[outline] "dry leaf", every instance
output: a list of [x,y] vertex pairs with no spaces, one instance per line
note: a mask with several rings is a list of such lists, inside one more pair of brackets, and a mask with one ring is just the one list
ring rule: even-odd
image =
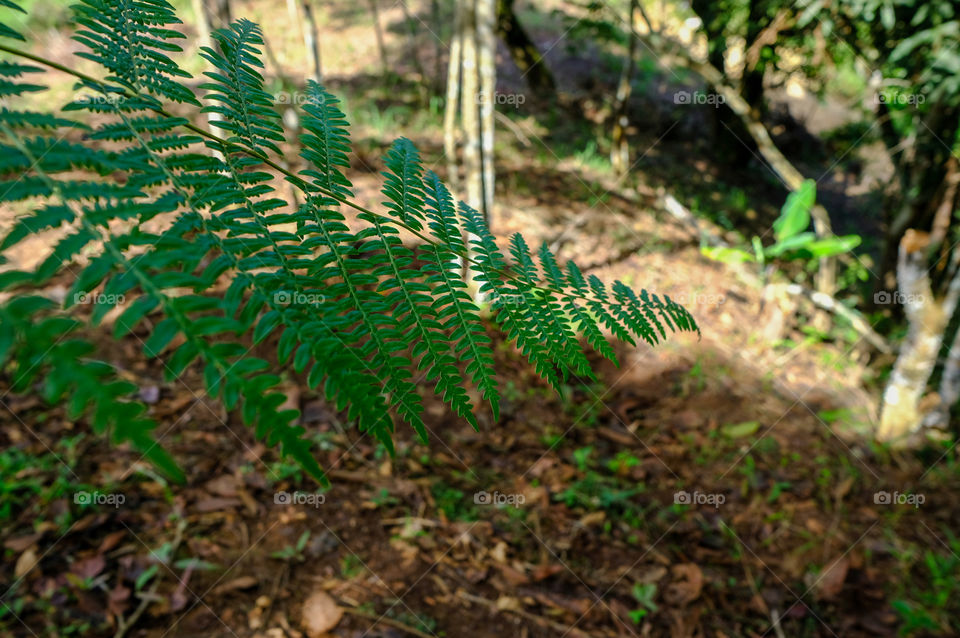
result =
[[522,572],[507,565],[500,565],[499,567],[505,579],[510,585],[515,587],[528,584],[531,580]]
[[496,602],[496,608],[501,611],[508,610],[520,610],[521,606],[519,602],[516,598],[508,596],[500,596]]
[[111,550],[117,546],[127,533],[126,529],[110,533],[106,536],[101,543],[97,551],[98,553],[103,554]]
[[38,559],[35,549],[32,546],[22,553],[15,564],[14,573],[14,577],[18,580],[30,572],[37,563]]
[[89,579],[98,575],[106,566],[106,561],[102,555],[95,555],[74,562],[71,566],[70,571],[82,579]]
[[257,579],[251,576],[242,576],[231,580],[218,586],[213,590],[215,594],[222,594],[232,591],[248,589],[257,585],[258,581]]
[[850,565],[850,561],[845,555],[834,560],[826,566],[818,577],[815,586],[817,593],[817,597],[821,599],[827,599],[832,598],[839,594],[843,587]]
[[697,599],[700,595],[703,585],[703,575],[701,570],[695,563],[675,564],[671,569],[672,575],[675,580],[668,585],[664,592],[664,600],[673,605],[685,605]]
[[553,565],[542,565],[534,568],[531,575],[534,582],[538,582],[561,572],[565,569],[562,565],[555,564]]
[[303,603],[301,625],[309,638],[319,638],[338,624],[342,617],[344,612],[328,594],[321,591],[316,591]]
[[4,543],[4,547],[14,552],[22,552],[38,541],[43,535],[39,533],[7,539]]
[[227,474],[222,475],[205,483],[205,488],[211,493],[221,497],[230,498],[236,496],[237,490],[237,481],[234,476]]

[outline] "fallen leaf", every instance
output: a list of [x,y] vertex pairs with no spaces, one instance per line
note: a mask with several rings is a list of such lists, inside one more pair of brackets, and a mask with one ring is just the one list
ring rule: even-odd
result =
[[106,562],[103,555],[97,555],[89,557],[74,562],[71,566],[70,571],[82,579],[89,579],[98,575],[106,566]]
[[32,547],[24,551],[19,557],[15,565],[14,572],[14,577],[18,580],[31,571],[38,562],[38,558],[35,549]]
[[259,581],[258,579],[251,576],[242,576],[226,582],[218,586],[213,590],[215,594],[222,594],[232,591],[248,589],[257,585]]
[[505,542],[499,541],[490,552],[490,556],[494,560],[499,563],[507,563],[507,558],[506,554],[507,550],[507,546]]
[[814,585],[819,599],[829,599],[838,595],[842,589],[850,566],[850,561],[845,555],[834,560],[823,568]]
[[126,602],[130,599],[131,590],[123,585],[118,585],[108,593],[108,610],[115,616],[120,616],[125,612],[128,606]]
[[307,598],[303,605],[301,621],[301,625],[309,638],[318,638],[337,625],[341,619],[344,612],[326,592],[316,591]]
[[836,500],[842,500],[850,491],[855,481],[854,477],[848,477],[837,485],[833,491],[833,495]]
[[228,474],[224,474],[207,482],[204,487],[210,492],[218,496],[228,498],[236,496],[237,490],[237,482],[235,477]]
[[14,552],[22,552],[35,543],[43,536],[39,533],[7,539],[4,543],[4,547]]
[[757,432],[760,427],[759,421],[750,421],[737,424],[726,425],[721,428],[721,431],[723,435],[729,438],[738,438],[751,435]]
[[515,587],[528,584],[530,581],[526,574],[507,565],[498,565],[505,579],[510,585]]
[[521,606],[519,602],[516,598],[507,596],[500,596],[496,602],[496,608],[501,611],[508,610],[520,610]]
[[534,568],[531,575],[533,581],[538,582],[543,580],[563,571],[565,568],[561,565],[553,564],[555,565],[542,565]]
[[605,511],[599,510],[601,511],[592,512],[584,516],[580,519],[579,524],[585,527],[589,527],[604,522],[606,515]]
[[104,538],[97,550],[98,554],[104,554],[117,546],[127,533],[127,530],[120,530],[109,534]]
[[703,585],[703,575],[701,569],[694,563],[675,564],[671,569],[672,576],[675,580],[668,585],[664,591],[664,600],[672,605],[685,605],[697,599],[700,595]]

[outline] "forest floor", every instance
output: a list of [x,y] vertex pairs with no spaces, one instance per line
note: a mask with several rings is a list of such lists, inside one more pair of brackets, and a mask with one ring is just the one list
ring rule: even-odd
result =
[[[705,152],[697,113],[678,120],[652,72],[649,93],[639,97],[632,146],[641,150],[630,181],[612,177],[595,145],[591,111],[617,73],[565,67],[560,49],[547,57],[554,69],[564,69],[566,101],[556,112],[532,107],[514,114],[498,139],[498,205],[491,225],[500,238],[520,229],[532,245],[544,240],[600,277],[670,295],[692,309],[704,335],[672,337],[663,347],[619,348],[620,367],[595,358],[597,380],[570,378],[563,397],[552,392],[508,342],[497,343],[496,363],[504,398],[498,422],[481,408],[479,433],[455,417],[422,385],[431,440],[425,445],[401,427],[393,458],[291,375],[285,383],[290,405],[297,407],[333,484],[318,503],[317,486],[204,393],[201,371],[191,367],[175,382],[164,381],[162,362],[142,360],[140,333],[117,342],[98,334],[104,356],[140,387],[163,442],[188,474],[185,485],[168,484],[133,450],[108,445],[60,409],[0,387],[0,574],[0,636],[112,635],[126,622],[126,635],[153,638],[189,636],[299,637],[303,602],[317,591],[327,594],[345,614],[330,634],[343,637],[658,636],[855,636],[949,635],[958,609],[960,554],[957,453],[946,444],[915,452],[891,452],[871,442],[880,365],[849,330],[816,333],[802,316],[782,324],[760,287],[700,255],[698,236],[655,206],[664,189],[726,229],[763,232],[783,201],[781,188],[738,167],[727,167]],[[437,112],[417,106],[417,87],[398,80],[392,88],[333,54],[331,89],[346,96],[358,151],[351,178],[361,201],[379,202],[379,155],[397,133],[411,137],[443,174]],[[343,25],[352,42],[373,42],[367,27]],[[76,503],[77,493],[113,496],[113,505]],[[278,503],[278,494],[298,492],[312,504]],[[544,18],[542,48],[561,33]],[[910,503],[878,503],[883,492],[904,496]],[[391,29],[387,44],[403,47],[403,30]],[[359,46],[343,59],[376,59]],[[25,265],[38,257],[33,244],[21,255]],[[260,3],[239,3],[242,10],[264,11]],[[857,199],[836,195],[855,212]],[[396,8],[380,17],[398,21]]]

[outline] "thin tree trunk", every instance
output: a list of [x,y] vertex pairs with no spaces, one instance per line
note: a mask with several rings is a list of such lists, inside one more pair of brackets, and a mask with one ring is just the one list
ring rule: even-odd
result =
[[311,0],[303,0],[302,4],[305,24],[302,30],[303,34],[305,47],[310,63],[314,80],[320,84],[322,81],[322,71],[321,58],[318,29],[313,10]]
[[906,232],[900,246],[897,270],[899,297],[909,324],[908,331],[882,397],[881,418],[876,437],[883,442],[901,440],[923,426],[926,415],[941,405],[940,397],[925,396],[928,382],[936,364],[947,323],[955,310],[960,292],[960,280],[955,275],[946,297],[942,302],[934,298],[928,272],[927,250],[929,246],[929,235],[911,229]]
[[496,10],[497,14],[497,30],[499,35],[504,41],[514,62],[531,89],[543,97],[552,97],[556,92],[556,83],[554,77],[536,46],[519,21],[513,8],[514,0],[497,0]]
[[628,52],[618,85],[613,112],[613,127],[611,137],[611,146],[610,157],[613,168],[619,174],[625,174],[629,167],[629,150],[626,138],[626,130],[629,124],[627,113],[627,107],[632,87],[632,82],[635,65],[635,58],[639,40],[636,28],[639,9],[639,0],[631,0],[629,17],[630,29],[630,35]]
[[477,0],[462,0],[463,33],[461,46],[463,59],[462,69],[461,111],[464,134],[463,163],[467,204],[483,214],[483,170],[481,152],[479,89],[477,39],[476,8]]
[[[434,39],[434,79],[435,85],[438,89],[443,86],[442,51],[442,41],[439,37]],[[439,0],[431,0],[431,10],[432,22],[438,34],[442,34],[443,29],[440,23],[440,7]],[[454,28],[452,40],[456,40],[456,30]],[[451,57],[452,55],[453,42],[451,42]]]
[[482,179],[482,212],[487,223],[491,222],[494,203],[495,172],[494,159],[495,118],[496,64],[496,37],[495,33],[496,15],[496,0],[476,0],[477,44],[477,54],[480,91],[485,98],[479,102],[479,120],[481,147]]
[[459,171],[457,159],[457,145],[458,137],[457,116],[460,110],[461,85],[463,61],[464,17],[464,9],[462,0],[456,0],[454,7],[454,21],[452,33],[448,68],[444,120],[444,148],[448,171],[447,179],[453,192],[460,197],[460,186]]
[[389,67],[382,28],[379,13],[378,4],[378,0],[368,0],[373,19],[377,47],[382,69],[382,72],[385,76],[389,70]]
[[425,72],[419,56],[419,48],[417,44],[417,30],[414,18],[410,13],[406,0],[400,2],[404,15],[408,36],[408,47],[411,60],[418,75],[421,87],[425,90],[428,79]]
[[[464,134],[463,157],[464,178],[467,204],[476,210],[488,221],[488,216],[484,206],[485,195],[483,181],[482,134],[481,127],[480,90],[478,41],[477,32],[477,3],[484,0],[462,0],[461,12],[463,29],[461,38],[462,56],[461,116]],[[471,274],[468,264],[464,263],[464,274],[469,286],[469,293],[478,302],[485,301],[479,291],[480,285]],[[467,235],[468,257],[472,257],[472,244],[478,237]],[[493,98],[491,96],[485,99],[492,104]]]
[[226,28],[233,22],[231,9],[230,0],[213,0],[209,3],[212,4],[211,18],[210,23],[214,29]]

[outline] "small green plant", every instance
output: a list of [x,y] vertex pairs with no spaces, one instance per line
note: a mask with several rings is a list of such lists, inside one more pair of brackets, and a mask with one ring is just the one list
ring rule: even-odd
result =
[[273,552],[269,555],[273,558],[287,562],[293,561],[302,562],[306,559],[303,553],[311,534],[309,530],[305,530],[300,536],[294,545],[288,545],[280,550]]
[[472,497],[466,495],[463,491],[452,486],[443,481],[438,481],[432,487],[432,493],[438,510],[442,511],[451,520],[476,520],[477,514]]
[[656,584],[652,583],[635,583],[632,589],[632,593],[635,600],[640,606],[636,609],[630,611],[629,616],[634,623],[639,624],[650,613],[654,613],[658,611],[658,607],[654,601],[658,589]]
[[358,556],[352,553],[348,553],[340,560],[340,572],[344,579],[351,579],[361,574],[365,569],[362,562]]
[[[912,576],[892,605],[902,621],[900,634],[906,636],[927,632],[937,635],[956,635],[960,630],[960,552],[960,540],[948,531],[944,551],[925,550],[921,564],[907,567],[904,571]],[[908,563],[915,562],[908,551],[900,556],[901,560]]]
[[812,264],[821,258],[834,256],[849,252],[862,243],[859,235],[835,236],[818,240],[814,232],[807,231],[811,221],[810,211],[814,206],[816,194],[816,186],[814,180],[806,180],[799,189],[788,196],[779,216],[773,223],[775,243],[765,248],[757,235],[752,238],[752,252],[740,248],[724,246],[701,246],[701,252],[709,258],[726,263],[756,262],[762,270],[766,263],[775,259],[786,260],[800,260]]

